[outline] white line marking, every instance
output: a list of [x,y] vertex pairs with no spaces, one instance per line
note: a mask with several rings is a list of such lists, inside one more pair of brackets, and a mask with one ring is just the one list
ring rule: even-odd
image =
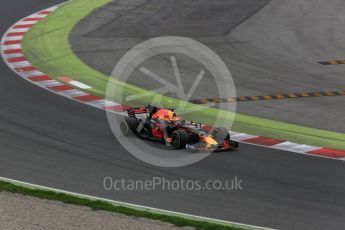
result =
[[299,146],[300,146],[300,144],[289,142],[288,141],[272,146],[273,148],[283,150],[288,151]]
[[12,54],[4,54],[4,55],[6,58],[7,59],[19,57],[23,57],[23,54],[21,53],[14,53]]
[[[53,6],[47,9],[43,10],[44,11],[51,11],[52,12],[58,9],[60,5],[59,3],[59,5]],[[68,0],[68,2],[69,2],[69,1]]]
[[5,43],[7,41],[22,40],[23,38],[23,36],[7,36],[5,39]]
[[1,45],[3,51],[4,50],[10,50],[17,49],[21,49],[21,45],[20,44],[16,44],[14,45]]
[[121,105],[112,101],[106,100],[105,100],[105,104],[104,107],[114,106]]
[[103,99],[99,99],[101,100],[97,100],[88,102],[90,104],[92,104],[100,106],[104,106],[105,104],[105,100]]
[[37,21],[22,21],[20,22],[19,22],[15,25],[32,25],[37,23]]
[[22,77],[25,78],[34,76],[38,76],[45,75],[43,72],[36,70],[32,71],[22,72],[17,73]]
[[[38,188],[51,190],[59,192],[63,192],[68,194],[80,196],[89,198],[90,199],[96,199],[111,202],[109,203],[114,203],[123,205],[125,204],[129,206],[142,208],[154,211],[154,210],[162,212],[165,212],[171,215],[172,214],[183,215],[189,217],[195,218],[199,218],[202,220],[216,221],[225,224],[229,224],[227,223],[239,225],[247,227],[253,227],[262,229],[266,229],[268,230],[270,228],[262,228],[254,226],[249,225],[245,225],[231,222],[207,218],[191,215],[174,212],[163,210],[132,204],[114,201],[101,198],[83,195],[81,194],[73,193],[61,190],[45,187],[27,183],[0,177],[0,179],[5,180],[10,182],[19,183],[34,187],[38,187]],[[71,90],[69,91],[63,91],[62,94],[64,95],[79,94],[79,93],[87,95],[84,92],[76,90]],[[248,137],[252,138],[257,136],[238,133],[237,132],[234,136],[241,140],[242,138],[247,137],[244,139],[249,139]],[[22,47],[19,45],[11,45],[9,46],[1,46],[2,50],[11,49],[19,49]],[[22,29],[12,29],[7,32],[25,32],[29,30],[31,28],[24,28]],[[47,15],[35,14],[31,16],[28,17],[44,17]],[[23,77],[23,76],[27,77],[30,73],[26,72],[25,74],[23,73],[18,73],[19,75]],[[311,146],[304,145],[304,149],[309,148],[309,149],[314,147]],[[36,77],[38,72],[40,73],[37,75],[42,75],[44,74],[38,71],[31,71],[36,73]],[[53,7],[52,10],[54,10],[58,7]],[[123,113],[117,113],[119,114],[126,115]],[[4,41],[4,37],[3,36],[2,41]],[[2,54],[4,58],[3,51],[2,53]],[[318,148],[315,147],[317,150]]]
[[26,32],[31,28],[11,28],[8,32],[8,33],[17,32]]
[[47,16],[43,14],[39,14],[35,13],[37,14],[33,14],[26,18],[43,18]]
[[81,96],[88,95],[88,94],[82,91],[75,89],[71,89],[73,90],[62,91],[58,93],[64,95],[66,96],[69,97]]
[[230,136],[233,137],[231,136],[236,135],[240,134],[240,133],[233,131],[229,131]]
[[14,62],[9,64],[13,66],[16,68],[20,67],[24,67],[31,66],[31,65],[32,64],[27,61],[23,61],[19,62]]
[[48,81],[43,81],[37,82],[40,84],[46,86],[44,87],[49,87],[63,85],[63,84],[55,80],[46,80]]
[[[253,145],[269,148],[275,148],[287,151],[319,157],[338,160],[336,158],[326,157],[318,155],[308,154],[307,152],[318,149],[321,149],[321,147],[316,147],[307,145],[293,144],[295,143],[288,144],[288,142],[283,143],[279,144],[272,147],[249,143]],[[42,82],[35,82],[34,84],[38,85],[48,90],[61,95],[68,97],[73,100],[78,101],[71,97],[86,95],[88,94],[78,90],[71,90],[67,91],[55,92],[47,88]],[[6,62],[7,65],[12,69],[20,76],[24,78],[33,76],[46,75],[38,70],[32,71],[18,72],[14,70],[13,64]],[[240,133],[230,131],[233,139],[242,142],[247,139],[253,138],[258,136],[251,135]],[[84,103],[104,110],[104,107],[118,105],[120,105],[116,103],[107,101],[105,105],[101,107],[97,104],[91,102]],[[31,29],[29,28],[21,28],[13,29],[18,24],[14,24],[5,34],[13,32],[25,32]],[[2,51],[6,50],[21,49],[20,43],[15,45],[2,45],[1,48]],[[47,14],[41,14],[35,13],[26,18],[43,18],[49,15]],[[6,55],[2,52],[1,53],[4,60],[6,56],[7,57],[17,57],[19,54],[14,54],[11,56],[10,54]],[[45,83],[49,86],[62,85],[62,84],[56,81],[57,82]],[[115,112],[111,110],[107,109],[106,110],[117,114],[126,115],[124,112]],[[5,40],[7,36],[3,36],[2,38],[1,45]],[[53,11],[57,9],[57,6],[50,9]],[[60,5],[66,4],[68,2],[61,4]],[[103,104],[100,101],[99,104]],[[23,22],[24,18],[23,20],[19,22]],[[84,84],[79,82],[77,83]],[[288,148],[293,147],[290,149]]]
[[67,82],[70,84],[82,89],[91,89],[92,87],[83,83],[82,83],[78,81],[72,80],[74,81]]
[[237,141],[241,141],[253,138],[258,137],[258,136],[246,134],[244,133],[238,133],[240,134],[236,134],[232,136],[232,139]]
[[77,193],[67,191],[49,187],[34,184],[2,177],[0,177],[0,180],[12,183],[25,187],[51,191],[59,193],[64,193],[70,195],[88,199],[93,200],[97,200],[107,202],[112,204],[116,206],[122,206],[144,211],[158,213],[167,215],[178,216],[190,219],[196,219],[200,221],[206,221],[214,223],[222,224],[227,225],[237,225],[238,227],[251,228],[262,230],[274,230],[274,229],[245,224],[234,222],[217,219],[205,217],[189,214],[177,212],[145,206],[130,203],[119,201],[93,196]]
[[320,147],[318,147],[307,145],[306,145],[303,144],[299,145],[291,150],[295,151],[305,153],[315,150],[320,149]]
[[89,101],[88,100],[87,104],[91,104],[93,106],[100,106],[101,107],[102,105],[102,108],[105,103],[105,100],[103,99],[99,99],[101,100]]

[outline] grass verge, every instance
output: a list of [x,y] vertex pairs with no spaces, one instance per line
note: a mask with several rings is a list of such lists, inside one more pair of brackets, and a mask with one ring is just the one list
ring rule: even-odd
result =
[[[81,61],[73,52],[69,43],[69,35],[76,24],[94,10],[109,2],[109,0],[75,0],[62,6],[54,13],[34,26],[25,36],[22,44],[24,53],[27,58],[32,64],[43,72],[58,80],[57,77],[62,76],[69,76],[76,80],[85,83],[93,87],[87,92],[100,96],[104,98],[109,77],[91,68]],[[311,128],[240,114],[234,114],[229,112],[192,104],[150,92],[139,100],[127,103],[132,106],[141,105],[145,105],[151,103],[154,97],[159,98],[162,104],[167,107],[175,108],[179,105],[184,104],[186,108],[198,108],[196,112],[192,112],[183,116],[187,119],[192,119],[205,124],[214,124],[215,118],[219,118],[215,125],[224,125],[235,116],[235,121],[232,130],[240,132],[244,132],[256,135],[274,138],[312,145],[345,150],[345,134],[329,131]],[[125,96],[147,92],[146,90],[118,81],[113,81],[112,84],[122,88]]]
[[111,212],[113,212],[135,217],[152,219],[173,224],[180,227],[189,226],[197,228],[195,229],[214,230],[246,230],[243,228],[232,226],[227,226],[219,224],[202,221],[194,220],[176,216],[167,215],[145,211],[138,210],[131,208],[120,206],[116,206],[110,203],[104,201],[96,200],[92,200],[63,193],[57,193],[57,192],[39,189],[29,188],[17,185],[4,181],[0,181],[0,192],[8,192],[27,196],[31,196],[43,199],[58,201],[65,203],[70,204],[81,206],[85,206],[89,207],[93,210],[101,210]]

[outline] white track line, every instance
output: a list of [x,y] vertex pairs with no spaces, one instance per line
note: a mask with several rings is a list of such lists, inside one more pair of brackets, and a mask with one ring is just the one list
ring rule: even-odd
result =
[[171,211],[145,206],[124,202],[108,199],[77,193],[67,191],[49,187],[33,184],[17,180],[1,177],[0,176],[0,180],[11,183],[19,185],[25,187],[44,190],[53,191],[53,192],[62,193],[74,196],[88,199],[92,200],[96,200],[108,202],[116,206],[122,206],[138,210],[157,213],[174,216],[202,221],[208,221],[208,222],[221,224],[229,226],[235,226],[245,228],[261,230],[275,230],[271,228],[262,227],[234,222],[205,217],[189,214]]
[[[4,54],[4,51],[6,51],[21,49],[21,44],[15,44],[3,45],[6,40],[8,44],[12,41],[21,41],[24,36],[16,36],[14,35],[6,36],[10,33],[18,33],[27,32],[31,28],[14,28],[18,25],[24,26],[27,25],[33,25],[40,20],[29,21],[25,21],[26,18],[37,18],[42,19],[49,14],[43,14],[38,12],[27,17],[19,21],[6,32],[1,41],[1,54],[7,65],[19,75],[25,79],[36,76],[45,75],[45,74],[37,70],[18,72],[14,69],[17,67],[30,66],[32,65],[26,61],[10,63],[6,61],[7,58],[16,57],[21,57],[22,53],[8,54]],[[333,158],[316,155],[309,153],[310,151],[323,149],[324,148],[288,142],[282,142],[275,145],[269,146],[253,143],[247,143],[246,140],[260,137],[243,133],[231,132],[232,139],[249,144],[263,147],[276,149],[309,155],[331,159],[336,159]],[[31,82],[52,92],[82,103],[104,110],[104,107],[121,105],[119,104],[102,99],[97,99],[85,102],[76,99],[73,97],[82,96],[91,96],[91,95],[82,91],[75,89],[60,91],[55,91],[48,88],[54,86],[63,86],[63,84],[55,80],[48,80],[46,81]],[[129,205],[132,207],[142,208],[154,211],[164,212],[171,215],[175,214],[187,216],[193,218],[200,218],[201,220],[205,220],[221,222],[225,224],[234,224],[249,227],[251,225],[246,225],[208,218],[201,217],[158,209],[110,200],[65,191],[41,186],[13,180],[5,178],[1,178],[4,180],[24,184],[22,185],[32,186],[44,189],[47,189],[74,195],[86,197],[92,199],[104,200],[112,203]],[[70,84],[82,89],[90,89],[91,87],[78,81],[74,81]],[[57,9],[58,5],[42,11],[53,11]],[[126,114],[123,112],[113,112],[122,115]],[[251,227],[262,229],[269,229],[253,226]],[[266,138],[268,141],[273,139]],[[345,160],[345,157],[340,159],[341,160]],[[68,2],[60,4],[61,5],[68,3]]]

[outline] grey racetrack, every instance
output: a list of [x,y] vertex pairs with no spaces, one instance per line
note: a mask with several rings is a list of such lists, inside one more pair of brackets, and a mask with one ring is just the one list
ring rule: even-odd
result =
[[[343,60],[345,56],[344,37],[345,7],[343,0],[270,0],[218,0],[214,1],[202,0],[195,1],[171,0],[162,1],[158,0],[116,0],[95,11],[77,25],[70,36],[70,41],[75,52],[85,63],[106,74],[110,74],[116,63],[127,50],[151,36],[183,36],[190,37],[206,45],[218,54],[227,65],[232,74],[238,96],[260,96],[274,94],[337,91],[343,91],[345,87],[344,75],[345,65],[323,66],[317,62],[335,59]],[[316,128],[345,133],[345,118],[344,114],[345,97],[324,97],[246,102],[238,103],[237,111],[241,113]],[[206,74],[194,95],[194,99],[213,98],[219,96],[212,77]],[[189,63],[177,58],[185,88],[189,88],[199,71]],[[148,89],[158,88],[157,82],[142,74],[136,74],[129,79],[129,83]],[[150,65],[154,72],[174,82],[170,62],[166,61]]]
[[[53,94],[23,80],[15,74],[1,61],[0,66],[1,77],[0,90],[0,176],[85,194],[175,211],[261,226],[288,230],[293,229],[322,229],[339,230],[344,229],[345,205],[345,171],[344,162],[246,145],[242,145],[239,151],[213,155],[196,164],[180,168],[161,168],[142,163],[124,150],[112,135],[104,112]],[[106,191],[103,187],[103,179],[107,176],[130,179],[152,179],[152,177],[165,177],[172,180],[182,178],[205,181],[209,179],[227,180],[236,176],[243,181],[243,190],[235,191],[119,191]],[[0,30],[2,34],[16,21],[38,10],[51,6],[60,2],[51,0],[3,0],[1,10]]]

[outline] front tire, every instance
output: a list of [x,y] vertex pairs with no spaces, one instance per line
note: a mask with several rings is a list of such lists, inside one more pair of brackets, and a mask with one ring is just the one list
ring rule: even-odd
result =
[[215,128],[212,133],[213,138],[220,144],[221,143],[224,141],[226,141],[230,140],[230,136],[229,132],[226,128],[220,127],[222,128]]
[[133,117],[126,117],[125,119],[121,121],[120,126],[121,131],[124,136],[129,136],[135,133],[137,127],[139,123],[137,119]]
[[185,147],[189,140],[189,136],[188,133],[182,130],[175,130],[172,134],[171,136],[172,140],[171,144],[174,149],[180,149],[185,148]]
[[239,147],[239,143],[235,141],[232,140],[230,141],[234,149],[238,149]]

